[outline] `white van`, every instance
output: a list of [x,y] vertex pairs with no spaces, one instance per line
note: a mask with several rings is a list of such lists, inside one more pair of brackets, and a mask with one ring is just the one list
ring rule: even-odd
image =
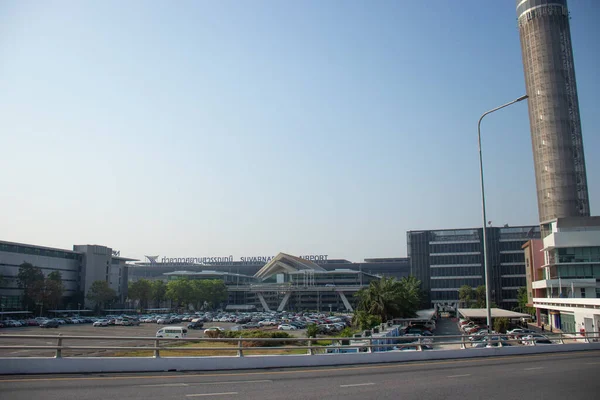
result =
[[187,336],[187,329],[183,327],[179,327],[175,326],[173,327],[168,327],[162,328],[156,332],[156,337],[161,338],[183,338]]

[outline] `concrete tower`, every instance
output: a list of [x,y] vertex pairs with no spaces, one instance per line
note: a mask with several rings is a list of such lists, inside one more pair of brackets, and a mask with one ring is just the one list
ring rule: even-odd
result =
[[585,163],[571,40],[567,0],[517,0],[517,12],[527,93],[529,97],[528,106],[533,150],[540,224],[558,218],[590,215]]

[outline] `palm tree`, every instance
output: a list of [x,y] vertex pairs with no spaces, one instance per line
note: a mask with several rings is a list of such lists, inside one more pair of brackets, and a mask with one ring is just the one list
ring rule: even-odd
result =
[[420,301],[420,281],[413,277],[407,277],[398,282],[395,278],[387,277],[382,277],[380,280],[371,282],[369,286],[360,290],[357,294],[359,301],[357,309],[380,317],[383,322],[393,318],[402,318],[414,316]]

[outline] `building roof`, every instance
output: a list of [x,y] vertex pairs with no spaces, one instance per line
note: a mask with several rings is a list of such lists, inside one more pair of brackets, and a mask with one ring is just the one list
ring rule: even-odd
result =
[[[459,314],[465,318],[472,319],[487,318],[487,312],[486,308],[462,308],[458,310]],[[491,308],[491,316],[494,318],[501,317],[508,318],[512,318],[531,317],[531,315],[498,308]]]
[[66,249],[50,247],[36,245],[23,243],[6,241],[0,240],[0,243],[4,244],[13,245],[24,246],[32,248],[42,249],[47,250],[60,251],[68,253],[81,254],[83,254],[80,252]]
[[210,276],[214,275],[225,276],[225,275],[232,276],[239,276],[244,277],[251,278],[251,276],[247,275],[233,273],[222,271],[209,270],[195,271],[190,271],[185,270],[181,271],[176,271],[163,273],[163,275],[170,276]]
[[317,264],[311,261],[298,257],[283,253],[280,253],[272,259],[259,270],[254,276],[257,278],[265,279],[277,273],[292,273],[302,271],[327,272],[326,270]]
[[564,217],[549,221],[551,222],[555,221],[557,225],[558,229],[572,228],[595,227],[600,227],[600,216],[586,216],[582,217]]

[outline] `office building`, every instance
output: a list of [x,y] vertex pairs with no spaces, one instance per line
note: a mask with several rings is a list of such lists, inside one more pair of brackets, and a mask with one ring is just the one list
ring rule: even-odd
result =
[[17,278],[20,265],[24,263],[29,263],[40,268],[45,277],[55,271],[60,272],[64,287],[63,300],[64,306],[75,309],[79,307],[92,306],[85,296],[88,292],[91,285],[95,280],[105,280],[117,294],[117,300],[123,302],[127,295],[127,270],[126,263],[135,259],[120,257],[119,253],[106,246],[90,245],[75,245],[72,250],[53,248],[28,244],[0,241],[0,273],[3,282],[0,288],[0,296],[3,310],[22,310],[23,305],[22,301],[23,291],[18,285]]
[[537,318],[540,324],[571,333],[583,330],[589,332],[598,331],[600,326],[600,217],[572,217],[555,219],[549,223],[549,234],[539,242],[528,243],[525,247],[527,260],[531,259],[532,272],[528,286],[528,298],[530,305],[536,308]]
[[[474,288],[485,284],[484,273],[482,227],[471,229],[451,229],[412,231],[407,232],[407,248],[410,261],[411,274],[422,282],[422,288],[425,294],[423,307],[441,306],[456,307],[459,301],[458,292],[461,286],[468,285]],[[530,239],[540,237],[540,228],[536,226],[526,226],[510,227],[487,227],[488,264],[490,269],[491,298],[500,308],[513,309],[517,307],[517,290],[526,286],[525,256],[521,246]]]

